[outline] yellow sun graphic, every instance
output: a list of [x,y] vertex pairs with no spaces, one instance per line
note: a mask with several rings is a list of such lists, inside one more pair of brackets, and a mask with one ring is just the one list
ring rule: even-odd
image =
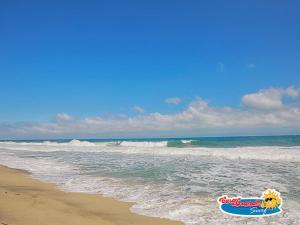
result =
[[269,209],[273,209],[277,207],[281,204],[281,198],[279,193],[274,190],[267,190],[263,195],[263,202],[261,203],[261,207],[264,208]]

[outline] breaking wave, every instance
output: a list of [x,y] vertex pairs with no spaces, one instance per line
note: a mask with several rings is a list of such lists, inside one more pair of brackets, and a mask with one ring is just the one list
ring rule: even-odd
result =
[[76,140],[72,140],[68,142],[61,143],[45,141],[47,142],[0,142],[0,149],[5,149],[17,151],[19,150],[24,151],[55,152],[55,151],[76,152],[104,152],[130,154],[140,154],[163,155],[172,155],[174,156],[178,155],[210,157],[214,157],[230,159],[261,160],[296,162],[300,162],[300,146],[289,147],[271,146],[262,146],[223,148],[193,147],[170,147],[166,141],[154,142],[141,142],[131,141],[109,142],[92,142]]
[[[0,142],[0,164],[30,171],[34,177],[47,182],[56,183],[62,190],[79,192],[98,193],[121,200],[133,202],[132,211],[144,215],[160,217],[183,221],[187,225],[211,225],[224,224],[235,225],[258,224],[300,224],[300,189],[300,146],[257,146],[213,147],[193,146],[193,142],[200,141],[186,138],[179,140],[140,141],[128,140],[114,140],[100,141],[96,140],[38,141]],[[276,217],[250,218],[229,217],[219,212],[216,200],[220,195],[227,194],[233,196],[258,196],[267,188],[274,188],[281,192],[284,202],[284,212]]]
[[167,141],[154,142],[146,141],[148,142],[144,141],[140,142],[128,141],[122,141],[121,143],[120,141],[120,146],[129,147],[166,147],[168,143]]

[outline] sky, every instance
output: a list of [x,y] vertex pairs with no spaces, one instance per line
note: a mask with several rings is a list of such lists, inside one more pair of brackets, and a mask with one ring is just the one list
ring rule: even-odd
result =
[[271,0],[219,1],[98,1],[87,0],[83,1],[18,1],[0,1],[0,139],[49,138],[88,138],[143,137],[210,136],[291,134],[300,134],[300,31],[299,27],[300,15],[300,2]]

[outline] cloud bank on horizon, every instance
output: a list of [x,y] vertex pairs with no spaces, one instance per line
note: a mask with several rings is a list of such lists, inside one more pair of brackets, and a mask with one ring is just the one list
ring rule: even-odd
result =
[[[300,92],[300,88],[291,86],[287,88],[272,88],[259,90],[258,92],[244,95],[241,99],[242,105],[234,108],[230,107],[214,107],[209,105],[207,101],[197,98],[190,102],[188,106],[180,112],[171,114],[164,114],[157,112],[127,117],[93,117],[77,119],[67,114],[63,113],[57,114],[54,120],[42,123],[23,122],[15,123],[4,123],[0,124],[0,136],[2,139],[9,138],[60,138],[64,137],[69,138],[77,137],[81,138],[94,137],[102,138],[111,137],[142,137],[153,136],[200,135],[228,135],[260,134],[260,132],[267,134],[278,134],[287,132],[296,133],[300,130],[300,107],[298,99]],[[180,104],[180,99],[176,97],[166,100],[167,104]],[[135,106],[134,110],[141,112],[142,107]]]

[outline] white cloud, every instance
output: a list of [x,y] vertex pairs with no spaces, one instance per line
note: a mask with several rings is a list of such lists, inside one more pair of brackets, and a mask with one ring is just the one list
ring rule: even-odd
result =
[[258,109],[269,109],[280,108],[283,106],[282,99],[283,93],[281,89],[277,89],[271,88],[273,89],[262,90],[256,93],[254,93],[248,94],[243,96],[242,99],[243,104],[249,107],[255,108]]
[[252,69],[256,67],[256,65],[252,63],[248,64],[247,63],[247,67],[250,69]]
[[59,121],[68,121],[72,120],[72,117],[69,115],[65,113],[60,113],[56,115],[56,120]]
[[144,113],[145,111],[142,107],[138,106],[134,106],[132,109],[136,112],[140,113]]
[[297,89],[291,86],[289,87],[285,90],[286,95],[290,96],[291,97],[295,97],[299,96],[300,92],[300,88]]
[[[80,119],[76,119],[66,114],[62,113],[57,115],[57,120],[45,123],[30,123],[0,124],[0,137],[17,138],[26,137],[30,138],[51,137],[91,137],[136,136],[140,135],[147,136],[152,135],[157,136],[161,134],[184,134],[188,135],[192,133],[196,135],[215,134],[224,134],[233,133],[241,135],[249,131],[258,132],[259,130],[278,131],[291,130],[295,132],[300,130],[300,107],[295,104],[285,104],[283,100],[283,96],[294,97],[290,99],[292,100],[300,94],[300,89],[290,87],[285,89],[279,88],[273,88],[261,90],[256,93],[249,94],[242,97],[242,101],[248,108],[212,107],[207,102],[200,98],[195,99],[188,105],[186,109],[178,113],[168,114],[164,114],[157,112],[129,117],[92,117]],[[143,112],[139,106],[134,109],[139,112]]]
[[173,97],[171,98],[167,98],[165,101],[166,103],[174,105],[177,105],[181,103],[181,99],[178,97]]
[[243,104],[249,107],[262,110],[278,109],[283,107],[283,97],[286,96],[292,97],[296,97],[298,96],[300,91],[296,89],[293,87],[288,87],[287,89],[277,88],[273,88],[261,90],[259,92],[248,94],[243,96],[242,99]]

